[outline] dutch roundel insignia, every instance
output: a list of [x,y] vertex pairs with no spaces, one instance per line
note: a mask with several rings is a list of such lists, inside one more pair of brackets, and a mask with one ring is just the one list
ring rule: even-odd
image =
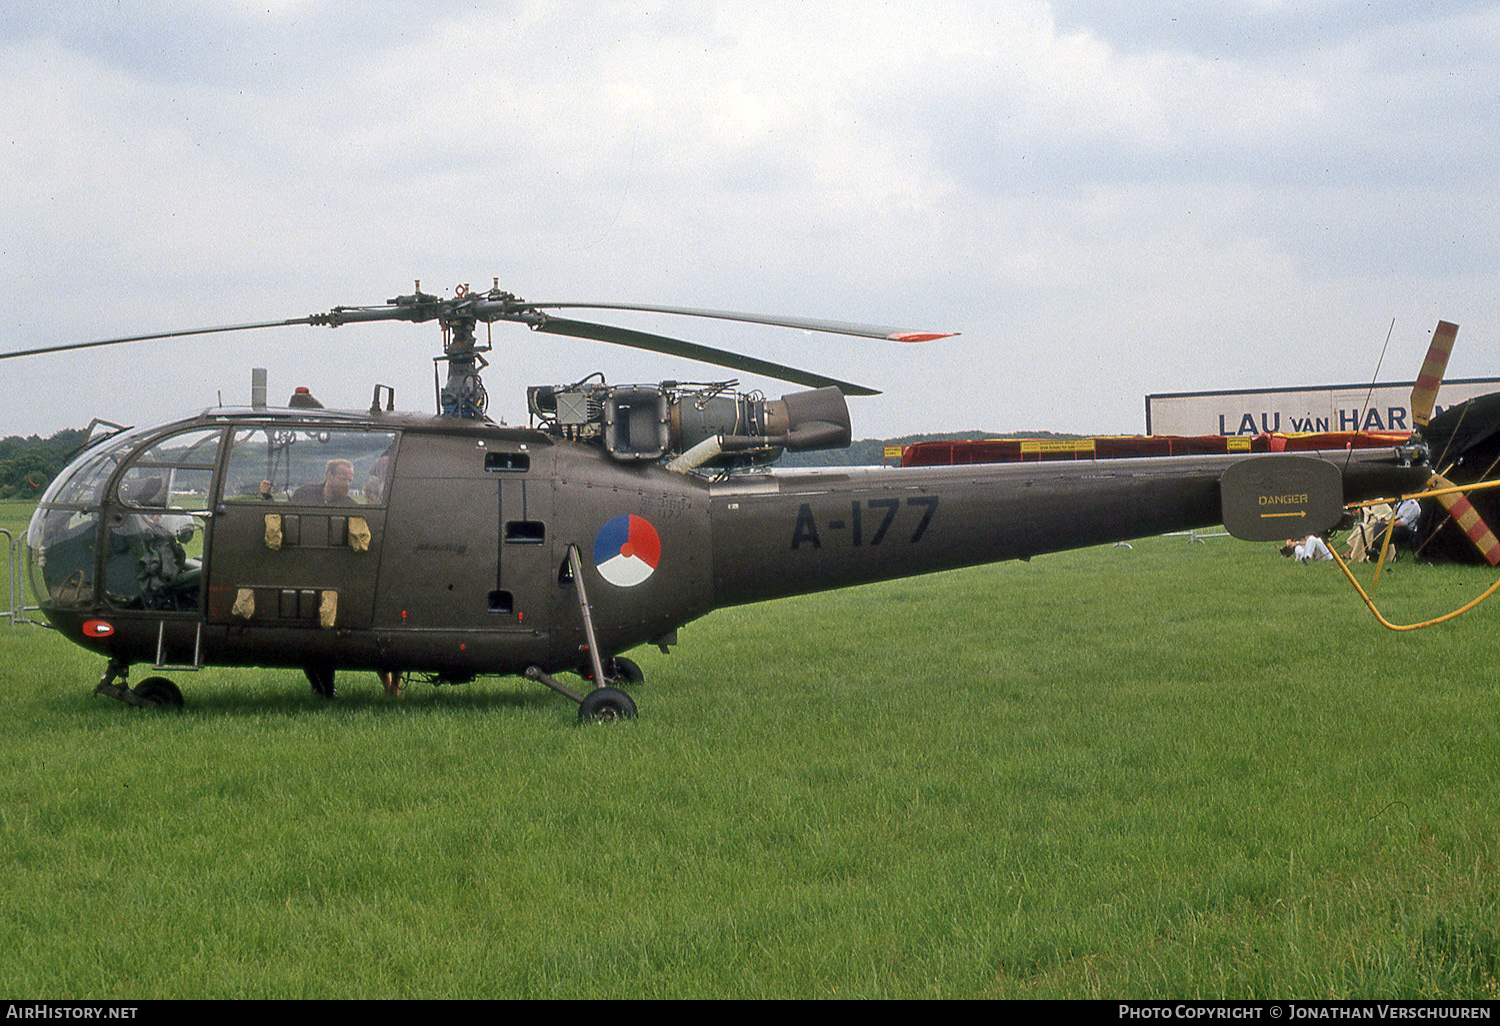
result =
[[660,539],[654,527],[645,518],[635,515],[619,515],[606,522],[596,536],[594,547],[594,562],[600,574],[607,582],[620,587],[631,587],[641,584],[652,575],[660,559]]

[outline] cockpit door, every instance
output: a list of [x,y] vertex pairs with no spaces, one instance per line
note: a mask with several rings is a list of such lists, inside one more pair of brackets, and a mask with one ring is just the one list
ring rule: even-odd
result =
[[106,606],[122,610],[147,610],[159,613],[199,613],[202,605],[202,585],[215,484],[215,473],[223,429],[217,426],[176,433],[157,440],[128,459],[104,506],[105,529],[102,598]]

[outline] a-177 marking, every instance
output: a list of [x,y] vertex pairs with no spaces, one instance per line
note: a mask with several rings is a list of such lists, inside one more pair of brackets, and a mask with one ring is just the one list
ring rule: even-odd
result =
[[[897,498],[850,501],[848,519],[828,519],[824,529],[831,531],[849,530],[853,546],[880,545],[892,526],[903,503]],[[792,535],[791,548],[795,550],[808,543],[814,548],[821,548],[819,529],[809,502],[799,507]],[[921,508],[920,518],[909,538],[911,544],[919,543],[926,532],[939,505],[939,497],[934,495],[906,497],[904,506]]]

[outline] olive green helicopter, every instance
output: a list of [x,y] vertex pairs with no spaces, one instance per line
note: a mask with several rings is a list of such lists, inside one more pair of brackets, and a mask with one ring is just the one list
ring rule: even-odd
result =
[[[519,675],[568,697],[584,722],[633,717],[641,668],[624,653],[648,643],[669,651],[683,626],[720,607],[1221,524],[1254,540],[1328,529],[1354,500],[1415,492],[1433,481],[1435,451],[1454,461],[1455,423],[1466,447],[1492,445],[1500,416],[1480,440],[1453,409],[1431,419],[1431,397],[1411,437],[1386,448],[952,466],[776,470],[782,453],[848,447],[853,433],[846,397],[878,394],[871,388],[662,335],[560,316],[557,310],[594,309],[709,318],[910,343],[943,338],[952,333],[676,307],[525,301],[497,287],[441,297],[422,292],[293,319],[156,333],[0,353],[0,359],[206,334],[303,325],[336,327],[378,321],[438,322],[447,370],[433,415],[396,411],[392,389],[376,384],[368,409],[328,410],[303,389],[283,408],[266,404],[263,375],[246,408],[215,407],[169,424],[98,431],[43,493],[26,535],[27,574],[40,611],[54,629],[107,661],[95,691],[137,706],[181,706],[183,693],[166,675],[212,666],[301,668],[317,694],[334,699],[336,673],[375,672],[390,693],[413,679],[453,685],[492,675]],[[533,331],[624,345],[805,386],[773,400],[730,381],[610,384],[597,373],[572,383],[527,388],[528,427],[504,426],[487,418],[479,324],[518,323]],[[142,663],[153,675],[130,687],[129,671]],[[560,682],[560,673],[577,673],[581,687]]]

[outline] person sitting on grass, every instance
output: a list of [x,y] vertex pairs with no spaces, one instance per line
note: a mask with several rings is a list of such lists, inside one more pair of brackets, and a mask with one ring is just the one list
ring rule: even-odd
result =
[[1287,539],[1285,543],[1279,550],[1281,554],[1303,563],[1315,561],[1332,561],[1334,557],[1326,542],[1318,535],[1309,535],[1304,539]]

